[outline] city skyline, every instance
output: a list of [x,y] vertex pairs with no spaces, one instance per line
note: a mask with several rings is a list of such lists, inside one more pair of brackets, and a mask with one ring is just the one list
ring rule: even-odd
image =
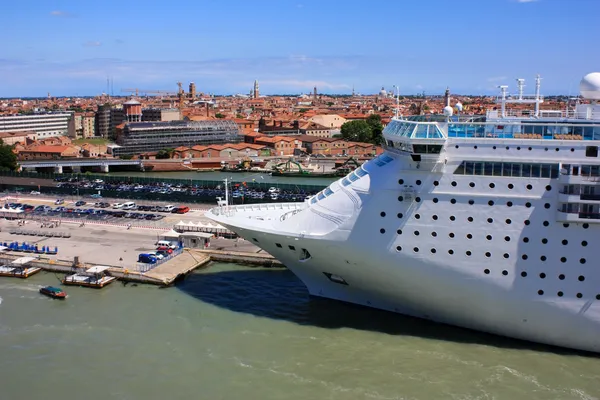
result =
[[383,85],[388,91],[398,84],[401,94],[441,94],[448,85],[455,94],[495,94],[499,84],[507,84],[511,93],[516,91],[515,78],[526,78],[526,92],[532,92],[536,73],[542,74],[542,93],[577,95],[579,79],[587,73],[598,70],[600,55],[587,50],[593,47],[592,35],[586,35],[600,6],[593,0],[578,0],[576,8],[562,0],[509,0],[445,2],[441,1],[387,3],[379,0],[366,7],[360,2],[348,1],[341,7],[335,3],[298,0],[277,2],[209,1],[190,3],[174,1],[159,9],[148,8],[148,3],[107,1],[91,4],[66,1],[22,3],[13,2],[5,6],[0,22],[13,37],[3,43],[3,55],[0,61],[0,97],[40,97],[49,92],[54,96],[93,96],[107,91],[107,79],[112,80],[112,95],[123,95],[121,88],[177,91],[176,82],[195,82],[199,92],[226,94],[249,93],[256,78],[260,81],[261,94],[310,93],[316,85],[320,93],[330,94],[377,93]]

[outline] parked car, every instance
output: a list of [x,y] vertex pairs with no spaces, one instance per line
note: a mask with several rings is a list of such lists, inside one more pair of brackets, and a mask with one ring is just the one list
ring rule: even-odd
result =
[[55,205],[59,205],[64,204],[64,199],[58,199],[55,201]]
[[112,206],[113,209],[120,209],[124,206],[122,205],[124,204],[116,202],[118,203],[113,203]]
[[174,205],[167,205],[163,207],[163,211],[166,212],[172,212],[175,207]]
[[38,191],[32,191],[31,190],[30,195],[39,195],[42,194]]
[[145,253],[141,253],[138,257],[138,262],[145,263],[154,264],[157,262],[157,258],[153,255]]
[[169,247],[165,246],[157,246],[157,249],[155,250],[162,252],[166,252],[167,254],[171,254],[173,253],[173,249]]
[[96,199],[99,199],[103,197],[99,194],[93,194],[89,197]]
[[179,206],[181,207],[177,207],[172,210],[172,213],[183,214],[184,214],[190,211],[189,207],[185,206]]
[[76,202],[75,205],[77,207],[83,206],[84,205],[88,203],[84,202],[86,201],[80,200]]
[[150,251],[146,254],[156,257],[157,260],[161,260],[165,258],[165,252],[155,251]]

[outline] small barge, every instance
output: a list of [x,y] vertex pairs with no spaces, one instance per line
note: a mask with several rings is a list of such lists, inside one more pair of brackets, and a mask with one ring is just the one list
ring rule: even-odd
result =
[[35,267],[30,265],[31,261],[36,259],[33,257],[21,257],[12,261],[5,265],[0,265],[0,276],[11,277],[15,277],[24,279],[41,271],[43,268]]
[[114,277],[106,274],[110,267],[106,266],[94,266],[84,271],[68,276],[63,279],[62,283],[66,285],[81,286],[95,288],[102,288],[117,279]]

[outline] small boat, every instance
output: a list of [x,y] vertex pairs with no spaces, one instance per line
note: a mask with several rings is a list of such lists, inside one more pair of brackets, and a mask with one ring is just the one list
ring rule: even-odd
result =
[[62,289],[50,286],[48,286],[40,288],[39,292],[45,295],[55,299],[66,299],[67,295]]

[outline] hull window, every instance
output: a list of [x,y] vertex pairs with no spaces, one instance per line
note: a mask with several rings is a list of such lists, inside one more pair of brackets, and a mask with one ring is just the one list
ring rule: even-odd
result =
[[306,261],[310,259],[311,259],[311,255],[305,248],[301,249],[301,253],[299,259],[301,261]]
[[322,273],[330,280],[330,281],[335,283],[344,285],[348,285],[348,284],[341,276],[325,272]]

